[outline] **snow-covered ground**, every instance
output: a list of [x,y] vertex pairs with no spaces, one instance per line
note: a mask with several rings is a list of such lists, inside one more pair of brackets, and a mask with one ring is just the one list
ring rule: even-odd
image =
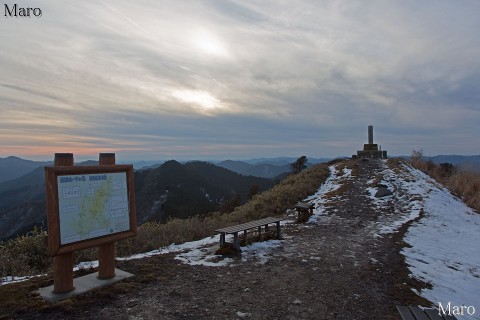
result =
[[[379,199],[374,197],[374,188],[367,189],[369,196],[375,205],[379,207],[387,205],[387,201],[393,201],[395,208],[395,214],[384,219],[377,225],[376,232],[378,237],[395,231],[406,222],[413,221],[403,240],[411,246],[402,250],[413,277],[430,284],[432,288],[417,293],[437,305],[441,303],[444,308],[450,302],[450,306],[473,306],[476,312],[474,316],[463,315],[460,319],[480,319],[480,216],[458,199],[423,173],[404,164],[402,174],[397,174],[384,164],[382,172],[383,177],[382,184],[395,191],[393,196]],[[149,252],[128,257],[116,259],[121,260],[139,259],[160,254],[176,252],[176,258],[184,263],[217,267],[233,266],[246,260],[264,264],[276,249],[282,245],[282,241],[276,240],[260,242],[244,247],[241,259],[224,258],[214,254],[219,240],[217,235],[197,241],[176,245],[172,245]],[[312,227],[321,220],[328,219],[324,210],[324,205],[328,201],[325,196],[328,192],[337,190],[343,181],[351,179],[351,170],[345,168],[340,176],[335,166],[330,166],[331,175],[315,194],[304,200],[315,204],[314,214],[304,228]],[[98,261],[80,263],[75,269],[98,267]],[[0,279],[0,284],[5,284],[25,280],[17,277]],[[285,223],[292,223],[288,219]],[[414,221],[418,217],[422,218]]]
[[[316,193],[306,198],[304,201],[309,202],[314,204],[315,206],[313,213],[308,222],[310,224],[317,223],[321,216],[325,215],[324,204],[328,201],[325,196],[328,193],[336,190],[340,188],[341,184],[340,180],[347,180],[351,178],[351,170],[347,168],[343,169],[343,175],[338,177],[336,166],[330,166],[329,168],[330,174],[326,181],[320,187]],[[333,200],[331,197],[329,200]]]
[[[381,183],[387,186],[390,190],[394,190],[395,220],[385,220],[378,228],[377,233],[380,238],[382,234],[394,232],[405,223],[413,221],[404,237],[404,241],[412,247],[401,250],[413,277],[432,286],[417,293],[430,301],[438,308],[440,303],[443,309],[450,303],[452,310],[454,306],[471,306],[470,313],[475,309],[475,316],[468,315],[464,308],[464,314],[456,318],[463,319],[480,319],[480,215],[466,205],[446,189],[424,173],[407,165],[403,165],[401,175],[395,173],[385,165],[381,173],[383,177]],[[375,198],[376,187],[368,189],[370,199],[378,206],[382,206],[391,197],[381,198]],[[422,216],[417,222],[412,220]]]
[[416,181],[409,182],[411,193],[423,195],[423,201],[424,217],[411,225],[404,238],[405,242],[412,246],[411,248],[404,248],[402,253],[406,256],[406,261],[413,276],[432,285],[432,289],[424,289],[419,294],[429,300],[437,306],[441,303],[444,309],[450,301],[452,306],[473,306],[476,310],[474,317],[467,314],[456,318],[463,319],[480,319],[480,214],[476,213],[459,199],[433,181],[427,176],[418,170],[405,166],[405,170],[415,177]]

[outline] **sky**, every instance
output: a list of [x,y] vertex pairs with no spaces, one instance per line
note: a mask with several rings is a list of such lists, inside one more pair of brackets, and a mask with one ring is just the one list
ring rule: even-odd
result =
[[[480,15],[480,2],[475,0],[322,1],[278,0],[235,1],[231,0],[164,1],[160,0],[112,1],[29,0],[1,2],[0,32],[0,157],[14,155],[29,159],[50,160],[55,152],[72,152],[76,158],[91,158],[101,152],[115,152],[118,159],[145,160],[168,159],[245,159],[257,157],[297,156],[322,157],[351,156],[367,142],[367,125],[374,125],[374,140],[392,155],[410,155],[413,150],[423,150],[425,155],[450,154],[480,154]],[[42,17],[5,17],[5,4],[11,9],[16,2],[19,7],[41,8]]]

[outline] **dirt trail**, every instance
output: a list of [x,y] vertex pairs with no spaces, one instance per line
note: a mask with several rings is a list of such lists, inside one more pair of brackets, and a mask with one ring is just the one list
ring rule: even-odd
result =
[[368,195],[367,189],[385,168],[385,161],[357,161],[350,176],[338,177],[344,186],[324,198],[323,210],[325,214],[318,217],[318,222],[314,224],[289,224],[284,227],[284,240],[281,245],[273,249],[267,263],[260,264],[253,260],[243,261],[239,258],[228,267],[191,266],[174,259],[176,254],[165,254],[145,259],[118,263],[119,268],[136,274],[136,276],[109,289],[100,289],[67,302],[62,306],[24,315],[25,318],[43,318],[47,317],[89,319],[261,319],[398,319],[395,308],[396,304],[421,303],[421,299],[412,292],[410,286],[419,286],[409,278],[403,257],[399,252],[402,245],[402,236],[407,226],[403,226],[397,232],[378,236],[379,225],[395,219],[409,209],[410,200],[402,190],[401,181],[391,177],[389,182],[395,194],[376,204]]

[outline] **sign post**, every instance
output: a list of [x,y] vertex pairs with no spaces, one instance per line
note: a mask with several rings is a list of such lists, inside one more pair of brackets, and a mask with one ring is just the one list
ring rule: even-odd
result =
[[[98,247],[99,266],[98,277],[101,279],[109,279],[115,277],[115,246],[114,242],[110,242],[102,245]],[[99,165],[115,165],[115,153],[100,153],[99,158]]]
[[[73,281],[73,252],[68,252],[54,257],[54,293],[62,293],[69,292],[74,290]],[[55,153],[54,165],[55,167],[66,166],[73,166],[74,162],[73,153]],[[51,203],[51,199],[47,198],[47,211],[55,203]],[[47,225],[50,226],[50,223]],[[49,232],[50,235],[50,229]]]
[[54,166],[45,168],[48,226],[48,245],[49,255],[54,257],[54,278],[53,293],[58,294],[64,294],[75,290],[73,275],[73,252],[79,250],[98,246],[99,264],[98,280],[107,280],[116,278],[115,270],[115,241],[135,236],[137,229],[136,223],[134,186],[132,165],[115,165],[115,153],[100,153],[98,166],[74,166],[73,153],[64,154],[56,153]]

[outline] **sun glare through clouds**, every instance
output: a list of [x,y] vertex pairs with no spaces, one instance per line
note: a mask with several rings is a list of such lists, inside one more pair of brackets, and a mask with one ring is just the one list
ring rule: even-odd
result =
[[198,109],[202,111],[210,111],[219,107],[219,103],[220,101],[209,93],[205,91],[193,90],[177,90],[172,93],[172,96],[181,101],[186,103],[193,104]]
[[194,34],[192,40],[194,47],[198,49],[202,53],[214,56],[221,57],[227,57],[228,53],[226,47],[218,37],[211,33],[206,31],[201,31]]

